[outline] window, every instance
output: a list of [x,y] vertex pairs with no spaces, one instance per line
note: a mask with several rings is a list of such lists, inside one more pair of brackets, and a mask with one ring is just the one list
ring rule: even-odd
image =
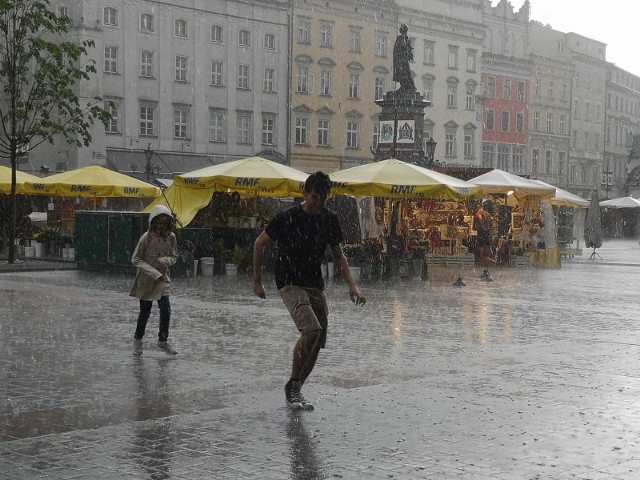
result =
[[504,144],[498,144],[497,168],[508,172],[510,153],[510,145]]
[[210,142],[224,142],[225,140],[224,132],[225,128],[225,112],[222,110],[214,109],[210,109],[209,128],[209,138]]
[[376,57],[387,57],[387,34],[383,32],[376,32]]
[[539,150],[537,149],[533,149],[532,152],[532,173],[538,173],[539,171]]
[[187,82],[187,72],[188,58],[183,56],[175,56],[175,81],[182,82]]
[[465,108],[466,110],[473,111],[475,106],[475,84],[469,82],[466,86],[466,91]]
[[524,148],[519,146],[515,148],[513,162],[513,169],[515,173],[522,173],[524,170]]
[[559,132],[561,135],[565,135],[566,133],[566,115],[560,115],[559,122]]
[[211,86],[223,86],[223,61],[213,60],[211,63]]
[[250,47],[250,33],[248,30],[242,29],[238,31],[238,45],[241,47]]
[[548,84],[548,100],[554,100],[554,82],[550,81]]
[[140,27],[141,31],[146,32],[153,32],[154,30],[154,18],[152,14],[147,13],[143,13],[140,17]]
[[424,56],[423,61],[425,65],[434,65],[434,60],[435,56],[434,54],[435,46],[435,42],[426,40],[424,42]]
[[458,67],[458,47],[456,46],[449,45],[448,60],[448,68],[453,69],[457,69]]
[[464,138],[464,156],[467,160],[475,157],[474,144],[474,133],[473,129],[465,129]]
[[490,98],[495,98],[496,92],[496,79],[497,78],[489,76],[491,77],[487,77],[487,97]]
[[310,21],[305,19],[300,19],[298,27],[298,43],[310,44],[310,37],[311,25]]
[[425,100],[429,101],[433,103],[434,99],[433,98],[433,84],[434,80],[433,76],[429,75],[427,75],[423,77],[423,84],[424,88],[423,93]]
[[552,174],[553,170],[553,162],[552,158],[554,153],[550,150],[546,150],[545,153],[545,169],[544,173],[548,174]]
[[511,80],[509,79],[503,79],[502,94],[502,99],[505,100],[510,100],[511,98]]
[[445,132],[445,157],[455,157],[456,155],[455,132]]
[[557,171],[558,175],[564,175],[565,171],[566,156],[566,152],[564,151],[559,151],[558,154]]
[[384,77],[376,77],[375,80],[374,95],[374,99],[378,100],[383,98],[384,94],[385,81]]
[[494,110],[487,110],[486,112],[486,116],[485,127],[487,131],[493,131],[495,127],[494,128],[495,118],[495,114]]
[[262,113],[262,145],[275,145],[275,122],[276,118],[274,113]]
[[188,139],[188,125],[189,109],[185,107],[178,106],[174,106],[174,138],[181,139]]
[[107,73],[114,74],[118,73],[117,58],[117,47],[113,46],[105,45],[104,48],[104,72]]
[[310,93],[309,85],[310,81],[309,69],[308,65],[304,64],[305,65],[298,65],[297,72],[297,93]]
[[360,73],[358,72],[351,71],[349,75],[349,81],[348,98],[353,99],[360,99]]
[[103,11],[103,24],[109,26],[116,26],[118,25],[117,16],[117,11],[115,8],[111,7],[105,7]]
[[322,69],[320,72],[320,95],[328,96],[332,95],[332,71],[328,69]]
[[250,89],[250,66],[241,64],[238,67],[238,88],[243,89]]
[[585,104],[585,113],[584,118],[586,121],[590,121],[591,119],[591,103],[590,101],[586,101]]
[[212,25],[210,31],[210,39],[211,43],[223,43],[223,27],[219,25]]
[[308,124],[309,120],[308,117],[297,116],[295,119],[295,143],[298,145],[308,145]]
[[322,23],[320,29],[320,46],[325,47],[332,47],[332,24],[328,23]]
[[270,33],[266,33],[264,37],[264,49],[266,50],[275,51],[275,35]]
[[519,134],[523,134],[524,132],[524,113],[520,112],[516,114],[516,133]]
[[271,93],[275,91],[274,85],[275,77],[275,70],[271,68],[264,68],[263,87],[263,92],[267,92]]
[[517,101],[520,102],[524,102],[525,100],[525,82],[521,81],[517,81]]
[[553,126],[554,116],[553,112],[547,112],[546,117],[546,129],[547,133],[553,133]]
[[540,80],[536,79],[535,81],[534,79],[534,98],[540,98]]
[[176,19],[174,25],[174,35],[178,37],[187,37],[188,33],[187,28],[187,24],[186,20],[182,19]]
[[139,114],[139,134],[142,136],[154,136],[154,127],[155,107],[151,105],[140,105]]
[[482,166],[486,168],[493,167],[495,158],[495,149],[496,145],[493,143],[483,143],[483,149]]
[[502,117],[501,128],[502,132],[509,132],[510,115],[510,111],[503,111],[502,113]]
[[251,112],[237,112],[236,122],[237,132],[237,144],[251,144]]
[[326,147],[330,146],[329,136],[330,130],[330,120],[326,118],[320,118],[318,121],[318,146]]
[[68,7],[64,5],[60,5],[57,9],[57,16],[60,17],[67,17],[68,15]]
[[467,52],[467,71],[470,72],[476,72],[477,66],[477,50],[472,49],[468,49]]
[[573,183],[577,183],[577,167],[575,164],[571,164],[569,167],[570,173],[570,181]]
[[533,114],[533,123],[532,127],[533,131],[539,131],[540,129],[540,112],[538,111],[534,111]]
[[353,119],[347,120],[347,148],[359,148],[359,135],[360,121]]
[[360,29],[355,28],[351,27],[349,33],[349,52],[361,53],[361,33]]
[[107,101],[108,102],[104,102],[104,109],[112,116],[105,125],[105,133],[115,134],[119,133],[118,119],[118,106],[115,102],[111,102]]
[[140,77],[154,78],[154,52],[145,50],[142,50],[140,56]]
[[456,108],[457,106],[456,98],[457,96],[457,84],[448,82],[447,91],[447,108]]
[[563,82],[562,89],[562,101],[567,101],[568,97],[568,84],[564,83]]

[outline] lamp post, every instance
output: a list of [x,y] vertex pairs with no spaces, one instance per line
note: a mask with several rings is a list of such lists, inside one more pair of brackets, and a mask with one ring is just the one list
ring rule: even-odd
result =
[[154,152],[151,148],[151,143],[148,143],[148,147],[144,151],[145,156],[146,160],[145,171],[145,178],[147,183],[150,183],[152,180],[152,166],[151,162]]
[[434,165],[435,151],[437,143],[431,136],[425,144],[426,152],[425,150],[426,164],[427,168],[432,168]]

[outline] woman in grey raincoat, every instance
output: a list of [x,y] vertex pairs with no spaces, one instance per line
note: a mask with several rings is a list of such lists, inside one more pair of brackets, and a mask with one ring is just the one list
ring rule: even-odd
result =
[[132,256],[132,264],[137,267],[137,274],[130,295],[140,300],[140,309],[134,339],[134,354],[142,354],[142,341],[153,303],[157,300],[160,313],[158,347],[171,355],[178,353],[167,342],[171,312],[169,297],[170,291],[170,285],[169,268],[177,261],[177,242],[175,234],[172,232],[173,218],[169,209],[161,205],[157,205],[149,215],[149,229],[141,237]]

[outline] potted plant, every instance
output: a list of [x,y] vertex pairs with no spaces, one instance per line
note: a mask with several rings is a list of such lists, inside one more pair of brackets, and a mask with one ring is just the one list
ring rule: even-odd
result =
[[250,270],[251,264],[251,257],[248,248],[236,245],[234,249],[233,255],[233,259],[238,271],[242,272],[246,272]]

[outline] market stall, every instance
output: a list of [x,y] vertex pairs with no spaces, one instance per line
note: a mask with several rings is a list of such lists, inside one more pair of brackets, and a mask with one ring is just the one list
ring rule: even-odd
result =
[[470,225],[467,204],[468,200],[480,194],[481,189],[457,178],[394,159],[390,159],[351,168],[330,174],[334,194],[358,197],[362,237],[360,244],[344,246],[348,256],[364,267],[365,277],[370,269],[372,278],[378,273],[379,265],[383,265],[381,276],[425,276],[423,271],[425,263],[473,263],[473,255],[469,255],[466,244],[470,233]]
[[473,184],[481,187],[486,203],[492,211],[489,213],[497,220],[492,222],[490,234],[490,243],[485,251],[479,250],[480,256],[476,261],[482,264],[510,264],[521,265],[526,264],[549,267],[560,267],[560,260],[557,236],[556,224],[550,200],[556,195],[556,188],[497,169],[495,169],[468,181]]

